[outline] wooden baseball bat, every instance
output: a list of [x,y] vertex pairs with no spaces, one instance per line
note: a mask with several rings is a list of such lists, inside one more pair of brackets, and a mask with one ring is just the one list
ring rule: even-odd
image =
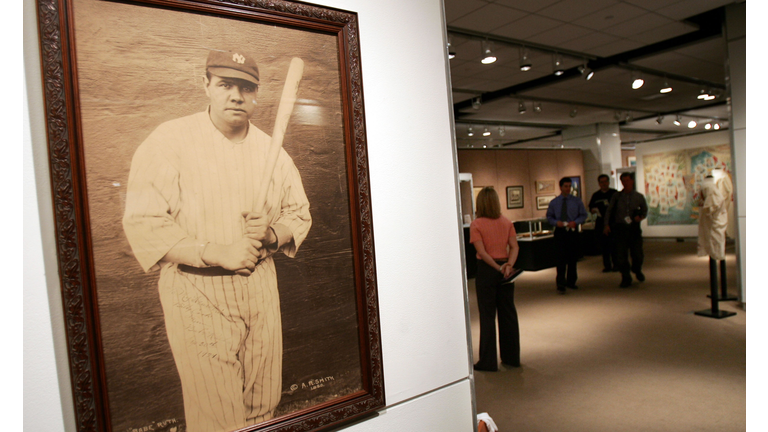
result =
[[271,138],[270,146],[263,174],[260,191],[254,204],[254,211],[258,213],[262,212],[265,204],[267,194],[272,178],[278,156],[282,147],[284,137],[292,111],[294,106],[299,85],[303,75],[304,63],[301,59],[294,57],[291,61],[284,85]]

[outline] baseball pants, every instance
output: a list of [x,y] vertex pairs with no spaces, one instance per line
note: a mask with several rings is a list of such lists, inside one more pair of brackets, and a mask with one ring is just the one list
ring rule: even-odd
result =
[[186,273],[173,265],[164,269],[160,281],[160,297],[169,341],[181,381],[187,427],[187,432],[209,432],[230,431],[271,419],[275,408],[279,402],[282,388],[282,336],[280,310],[275,270],[272,262],[263,262],[250,277],[234,276],[212,276]]

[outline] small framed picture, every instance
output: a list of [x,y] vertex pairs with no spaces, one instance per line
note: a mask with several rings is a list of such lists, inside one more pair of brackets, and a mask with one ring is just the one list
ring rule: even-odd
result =
[[551,201],[557,196],[553,195],[548,195],[546,196],[540,196],[536,197],[536,200],[537,210],[545,210],[547,209],[550,202]]
[[582,188],[580,176],[572,176],[571,178],[570,176],[571,182],[571,195],[572,195],[578,198],[581,198],[581,190]]
[[507,194],[507,209],[516,209],[524,207],[524,193],[523,186],[509,186],[506,188]]
[[536,194],[552,194],[556,192],[556,180],[538,180],[535,182],[536,188]]

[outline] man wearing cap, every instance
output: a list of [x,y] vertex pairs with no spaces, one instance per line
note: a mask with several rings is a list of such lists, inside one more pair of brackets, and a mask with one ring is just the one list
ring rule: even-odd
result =
[[[145,272],[159,271],[159,291],[169,341],[181,381],[188,432],[230,431],[271,419],[282,392],[282,334],[276,274],[272,255],[279,251],[292,258],[311,227],[309,204],[298,172],[289,155],[281,148],[272,179],[265,185],[261,184],[271,138],[248,121],[255,113],[260,74],[254,58],[242,51],[210,51],[207,61],[203,88],[211,103],[205,111],[163,123],[139,146],[133,158],[128,183],[123,227],[134,254]],[[262,187],[268,188],[263,212],[253,211],[260,205],[254,202]]]

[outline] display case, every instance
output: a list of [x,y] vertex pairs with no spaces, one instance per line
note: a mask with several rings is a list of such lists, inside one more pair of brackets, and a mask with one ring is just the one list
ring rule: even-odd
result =
[[514,224],[520,249],[517,261],[515,267],[520,268],[526,271],[536,271],[552,267],[556,265],[556,258],[553,228],[545,217],[515,221]]
[[535,218],[525,220],[515,221],[514,224],[518,241],[532,241],[540,239],[552,237],[553,235],[553,227],[551,226],[546,218]]

